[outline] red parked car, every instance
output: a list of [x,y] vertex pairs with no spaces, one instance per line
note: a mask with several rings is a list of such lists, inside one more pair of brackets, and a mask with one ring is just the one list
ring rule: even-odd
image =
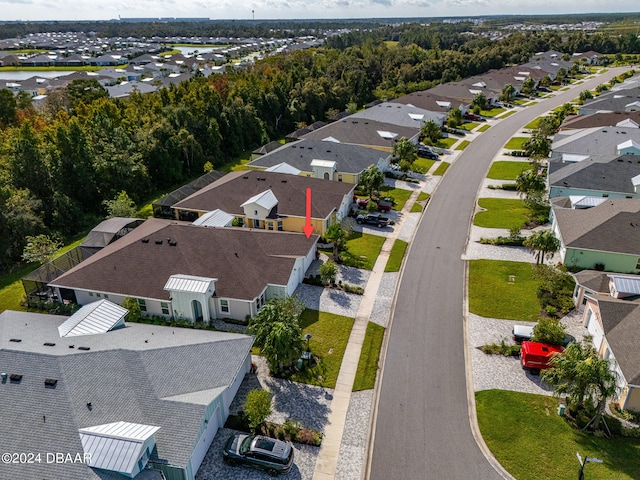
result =
[[564,347],[560,346],[546,344],[537,342],[523,341],[521,345],[520,359],[523,369],[528,370],[535,375],[539,374],[540,370],[550,368],[549,361],[550,359],[564,351]]

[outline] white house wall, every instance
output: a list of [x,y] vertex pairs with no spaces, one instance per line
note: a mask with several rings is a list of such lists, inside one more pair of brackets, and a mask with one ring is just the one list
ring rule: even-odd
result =
[[254,219],[265,220],[271,211],[255,203],[250,204],[246,205],[243,208],[246,218],[250,219]]
[[336,217],[337,221],[341,221],[342,219],[347,217],[351,206],[353,202],[353,190],[344,196],[340,205],[336,213]]

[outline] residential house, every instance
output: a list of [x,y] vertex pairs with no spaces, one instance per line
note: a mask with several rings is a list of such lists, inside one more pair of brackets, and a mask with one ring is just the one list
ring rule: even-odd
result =
[[578,114],[583,115],[604,112],[640,112],[640,87],[627,88],[629,89],[605,92],[598,96],[586,101],[578,107]]
[[640,273],[640,199],[628,199],[608,199],[602,203],[587,209],[570,209],[553,206],[552,211],[552,228],[560,243],[560,255],[563,264],[570,268],[594,269],[620,273]]
[[390,153],[360,146],[328,140],[303,139],[297,142],[289,143],[267,153],[247,164],[250,168],[265,169],[285,163],[301,171],[300,175],[354,184],[359,182],[360,174],[371,165],[376,165],[382,172],[389,168]]
[[409,105],[436,113],[447,115],[452,108],[458,108],[464,114],[468,113],[470,103],[461,101],[456,99],[434,94],[429,90],[424,91],[414,92],[390,101],[392,102]]
[[576,196],[584,197],[633,198],[640,198],[640,157],[633,155],[623,155],[610,158],[603,157],[589,158],[579,162],[563,162],[558,159],[550,160],[548,171],[549,198]]
[[433,121],[441,126],[446,122],[447,114],[443,113],[437,113],[427,110],[418,108],[412,105],[408,105],[395,102],[384,102],[376,105],[353,114],[348,118],[353,119],[371,120],[411,128],[420,128],[428,121]]
[[633,112],[601,112],[592,114],[576,115],[567,116],[561,125],[559,130],[570,130],[591,128],[598,127],[613,127],[640,128],[640,110]]
[[238,224],[257,229],[262,229],[295,232],[302,232],[306,221],[306,192],[310,188],[312,197],[310,220],[316,234],[323,235],[330,224],[338,222],[347,216],[353,201],[355,184],[341,182],[330,182],[321,179],[283,173],[251,170],[234,172],[228,174],[174,205],[177,219],[192,221],[208,212],[220,210],[234,216]]
[[2,467],[2,478],[17,480],[40,478],[87,480],[151,480],[174,479],[193,480],[214,437],[229,415],[229,408],[245,375],[250,370],[252,338],[246,335],[122,322],[122,317],[127,311],[104,300],[98,309],[92,304],[70,317],[7,310],[0,314],[0,362],[3,371],[0,386],[3,404],[12,406],[0,410],[0,449],[9,452],[33,452],[42,455],[37,462],[6,463]]
[[601,54],[595,51],[591,50],[586,52],[580,53],[573,53],[572,57],[572,61],[578,61],[590,65],[599,65],[608,63],[607,58]]
[[57,278],[48,285],[55,290],[58,299],[83,305],[104,297],[120,305],[126,296],[136,299],[145,315],[181,318],[193,321],[226,318],[245,320],[247,316],[254,316],[269,299],[293,294],[315,257],[318,235],[313,235],[308,240],[304,234],[242,228],[212,228],[180,222],[152,218]]
[[487,89],[485,84],[479,81],[474,84],[469,83],[462,81],[464,82],[451,82],[438,85],[427,91],[429,92],[442,97],[451,98],[470,105],[478,94],[483,94],[487,100],[488,104],[490,105],[498,101],[499,96],[499,92],[492,91]]
[[105,87],[110,97],[115,98],[125,98],[130,96],[133,92],[142,93],[142,94],[147,93],[155,92],[158,88],[156,86],[143,82],[123,82],[118,84]]
[[[616,393],[617,399],[622,409],[640,411],[640,302],[609,298],[597,297],[599,298],[588,298],[584,308],[583,323],[588,330],[593,339],[593,344],[597,351],[600,358],[608,359],[611,369],[616,373]],[[640,279],[636,277],[621,277],[617,279],[612,279],[612,283],[627,285],[623,290],[631,290],[636,298],[640,293]]]
[[276,140],[275,140],[268,143],[253,151],[251,155],[251,161],[261,157],[263,155],[271,152],[282,146],[282,143]]
[[56,61],[56,66],[62,66],[79,67],[88,64],[88,59],[78,54],[68,54],[70,55],[58,57]]
[[406,138],[414,143],[418,142],[420,130],[418,127],[405,127],[372,120],[353,118],[350,116],[303,135],[302,138],[312,140],[327,140],[336,142],[362,146],[388,152],[392,151],[394,143],[401,138]]
[[557,158],[566,161],[580,161],[590,157],[594,158],[601,157],[608,158],[612,156],[629,154],[640,155],[640,129],[625,127],[595,127],[590,129],[561,131],[554,136],[552,144],[550,158]]

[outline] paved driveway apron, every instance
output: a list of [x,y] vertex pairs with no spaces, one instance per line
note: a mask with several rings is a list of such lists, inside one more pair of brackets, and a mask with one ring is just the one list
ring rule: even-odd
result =
[[529,107],[495,124],[471,144],[449,169],[431,200],[415,236],[400,285],[383,370],[371,454],[369,478],[373,480],[406,479],[490,480],[502,478],[483,455],[473,436],[469,418],[465,372],[463,303],[464,297],[465,265],[461,258],[465,246],[477,191],[495,154],[518,129],[546,111],[576,98],[581,90],[594,88],[624,70],[613,69],[568,91]]

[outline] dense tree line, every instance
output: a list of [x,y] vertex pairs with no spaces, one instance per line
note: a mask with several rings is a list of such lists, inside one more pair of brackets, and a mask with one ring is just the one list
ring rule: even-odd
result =
[[[306,125],[344,110],[358,108],[377,98],[385,99],[525,60],[529,53],[557,46],[555,34],[515,34],[500,42],[458,35],[458,27],[426,29],[426,38],[440,38],[437,48],[424,48],[416,44],[422,33],[407,25],[404,30],[413,40],[408,42],[399,37],[399,45],[389,45],[375,32],[347,36],[340,48],[323,47],[270,57],[249,68],[207,78],[198,75],[190,81],[146,95],[134,94],[127,99],[111,99],[96,81],[76,80],[66,90],[50,94],[42,111],[35,111],[27,98],[0,90],[0,262],[6,266],[19,259],[28,236],[44,234],[65,237],[93,225],[106,214],[105,201],[113,199],[123,191],[138,203],[203,173],[205,164],[215,168],[244,152]],[[565,41],[570,43],[575,36],[569,35]]]

